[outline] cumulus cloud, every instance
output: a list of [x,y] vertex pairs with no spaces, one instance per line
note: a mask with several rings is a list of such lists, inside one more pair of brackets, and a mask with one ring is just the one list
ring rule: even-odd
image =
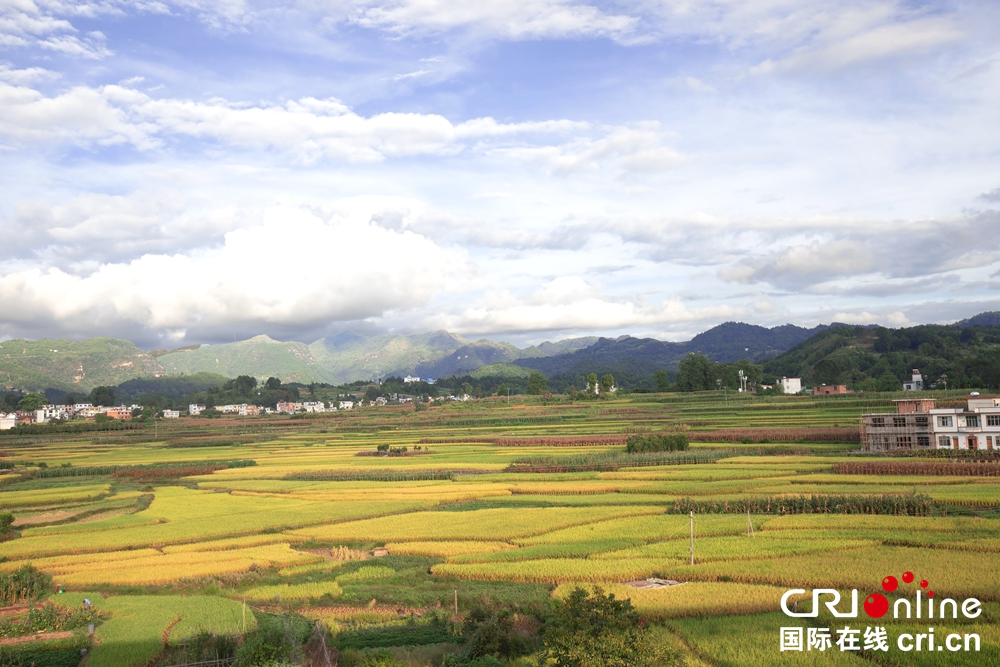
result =
[[383,113],[364,118],[338,100],[307,97],[280,105],[241,105],[218,99],[208,102],[173,99],[157,99],[126,86],[112,85],[96,88],[79,86],[56,96],[46,96],[33,89],[0,83],[0,134],[22,143],[57,140],[108,145],[127,143],[143,150],[159,147],[169,140],[195,139],[222,143],[235,149],[259,150],[289,153],[306,163],[328,157],[371,163],[389,157],[454,154],[463,150],[468,142],[521,135],[560,134],[588,127],[585,123],[564,120],[512,123],[500,123],[491,118],[478,118],[455,124],[439,114]]
[[4,81],[18,86],[29,85],[41,82],[56,80],[60,77],[60,74],[40,67],[32,67],[19,69],[14,67],[8,63],[0,63],[0,81]]
[[491,293],[480,306],[467,308],[458,312],[429,317],[426,321],[429,327],[439,327],[462,333],[508,333],[581,330],[612,330],[626,327],[666,325],[688,322],[719,320],[746,315],[746,310],[725,305],[689,308],[679,299],[669,299],[657,304],[649,304],[630,298],[616,299],[603,295],[600,289],[577,276],[562,276],[542,285],[526,297],[520,298],[508,291]]
[[8,329],[27,330],[45,328],[78,334],[119,329],[156,331],[213,330],[224,328],[308,327],[335,321],[377,317],[391,309],[411,309],[424,303],[467,270],[463,253],[442,248],[422,236],[407,231],[397,232],[348,217],[325,220],[311,212],[296,208],[274,207],[267,210],[260,224],[226,233],[223,247],[182,254],[145,255],[130,262],[103,265],[88,276],[73,275],[56,268],[29,269],[0,276],[0,299],[5,305],[0,319]]

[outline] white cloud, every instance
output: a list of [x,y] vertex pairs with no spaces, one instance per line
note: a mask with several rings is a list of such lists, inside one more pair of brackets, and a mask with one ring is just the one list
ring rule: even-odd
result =
[[260,225],[226,233],[224,247],[185,254],[145,255],[128,263],[106,264],[88,276],[75,276],[55,268],[26,270],[0,276],[0,299],[4,304],[2,323],[23,328],[47,325],[76,333],[125,329],[165,330],[216,329],[225,327],[316,326],[332,321],[377,317],[391,309],[404,310],[420,306],[468,270],[462,253],[442,248],[410,231],[397,232],[348,217],[326,221],[303,209],[276,207],[267,210]]
[[649,173],[670,170],[685,162],[686,156],[664,144],[667,137],[659,130],[658,123],[648,122],[632,127],[606,128],[607,134],[600,138],[578,138],[564,144],[535,147],[516,147],[495,149],[494,153],[504,155],[529,163],[542,164],[558,174],[564,175],[582,171],[596,170],[604,163],[609,163],[624,171]]
[[838,312],[831,316],[830,322],[839,322],[847,324],[881,324],[893,327],[904,327],[913,326],[915,323],[908,318],[902,311],[897,311],[878,313],[862,310],[854,312]]
[[351,20],[362,26],[383,29],[401,35],[439,32],[462,28],[511,39],[527,39],[587,36],[627,37],[635,30],[638,22],[637,17],[624,14],[610,14],[592,5],[558,0],[364,0],[355,3]]
[[481,304],[453,313],[431,316],[425,320],[426,326],[464,333],[512,333],[554,331],[612,330],[628,327],[676,324],[686,322],[708,321],[739,317],[747,313],[744,309],[723,305],[689,308],[679,299],[668,299],[657,305],[647,304],[634,299],[614,299],[602,295],[601,290],[577,276],[563,276],[545,284],[523,299],[505,291],[488,294]]
[[[11,47],[37,46],[41,48],[87,59],[101,59],[113,53],[104,45],[104,34],[93,32],[83,37],[77,35],[77,29],[60,15],[86,14],[70,3],[35,1],[29,0],[6,0],[0,3],[0,45]],[[91,5],[94,14],[103,12],[107,7]]]
[[385,113],[362,117],[337,100],[307,97],[278,106],[232,104],[219,99],[208,102],[174,99],[157,99],[126,86],[112,85],[99,88],[79,87],[50,98],[32,89],[0,84],[0,133],[22,142],[58,139],[79,143],[117,144],[130,143],[141,150],[161,146],[164,140],[191,138],[222,143],[236,149],[261,150],[288,153],[307,163],[326,157],[369,163],[391,157],[426,154],[449,155],[465,150],[465,142],[518,135],[559,134],[586,127],[583,123],[563,120],[501,124],[491,118],[478,118],[456,124],[437,114]]
[[0,63],[0,81],[4,81],[19,86],[28,85],[40,82],[51,81],[60,78],[61,74],[39,67],[32,67],[20,69],[16,69],[8,63]]

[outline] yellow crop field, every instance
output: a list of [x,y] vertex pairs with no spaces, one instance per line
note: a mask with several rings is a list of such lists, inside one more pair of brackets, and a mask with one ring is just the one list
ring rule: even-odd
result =
[[514,549],[514,545],[503,542],[471,541],[443,541],[399,542],[387,543],[386,546],[391,554],[429,556],[447,558],[469,554],[479,554],[492,553]]
[[143,550],[144,555],[137,557],[120,557],[131,552],[116,552],[116,559],[100,560],[87,556],[70,559],[41,559],[33,561],[36,567],[51,574],[68,586],[117,585],[133,586],[166,584],[185,579],[244,572],[253,566],[266,567],[306,563],[318,559],[315,555],[292,550],[287,543],[223,551],[161,553],[155,550]]
[[509,581],[542,583],[583,582],[620,582],[662,574],[678,564],[675,560],[665,559],[595,560],[583,558],[550,558],[509,562],[465,563],[445,563],[432,566],[432,573],[477,581]]
[[[881,542],[874,540],[844,539],[829,538],[825,539],[806,539],[794,534],[790,535],[778,532],[762,532],[754,538],[744,534],[721,537],[710,537],[696,540],[695,554],[699,561],[714,560],[744,560],[853,549],[877,546]],[[687,539],[675,539],[636,547],[597,554],[593,558],[604,560],[639,558],[654,558],[673,559],[681,563],[689,559],[689,545]]]
[[[13,559],[31,556],[89,552],[184,543],[259,533],[263,531],[371,516],[425,507],[434,501],[359,501],[330,503],[278,497],[250,497],[186,489],[182,487],[164,487],[156,489],[153,502],[148,509],[135,515],[137,524],[122,531],[121,522],[111,518],[113,530],[101,530],[101,525],[71,524],[75,531],[53,531],[42,528],[26,530],[21,539],[0,543],[0,555]],[[140,523],[150,519],[156,520],[153,524]]]
[[[651,516],[640,516],[622,517],[556,530],[535,536],[516,539],[517,544],[527,545],[616,540],[647,541],[664,540],[676,535],[687,534],[689,527],[689,520],[687,516],[677,515],[665,515],[657,513]],[[706,517],[698,516],[695,521],[695,536],[702,536],[722,534],[738,534],[746,531],[746,518],[739,515],[711,515]]]
[[[679,579],[714,580],[721,576],[728,576],[738,582],[768,584],[784,586],[850,588],[877,590],[883,577],[905,568],[922,579],[927,579],[938,596],[954,596],[974,597],[984,600],[1000,600],[1000,554],[966,552],[950,550],[883,546],[850,551],[850,560],[845,561],[843,554],[837,552],[748,561],[714,562],[702,565],[673,567],[669,575]],[[975,579],[968,577],[971,571],[976,573]]]
[[166,546],[162,548],[162,553],[178,553],[212,551],[221,551],[274,544],[288,544],[301,541],[300,539],[279,533],[252,535],[240,537],[214,540],[192,543]]
[[[633,605],[644,617],[656,619],[714,615],[737,615],[776,611],[782,595],[786,589],[774,586],[734,583],[704,582],[691,582],[673,586],[639,589],[624,585],[611,583],[600,585],[605,593],[614,594],[617,599],[629,599]],[[553,592],[553,597],[563,599],[575,588],[577,584],[561,584]],[[585,589],[591,590],[593,586],[584,585]]]
[[761,528],[765,530],[798,529],[802,528],[832,530],[869,529],[905,533],[912,531],[983,532],[990,532],[995,535],[1000,533],[1000,521],[991,519],[956,517],[912,517],[877,515],[859,515],[855,514],[839,515],[831,514],[815,515],[804,514],[767,518]]
[[110,491],[110,484],[89,485],[43,489],[36,489],[29,491],[0,491],[0,508],[9,508],[21,506],[40,506],[77,501],[93,500],[106,496]]
[[576,524],[582,524],[612,517],[652,514],[660,511],[654,508],[618,506],[611,507],[561,508],[489,509],[465,512],[417,512],[404,515],[357,521],[290,531],[294,534],[324,541],[375,541],[382,542],[399,541],[460,540],[464,539],[485,541],[529,536]]
[[269,600],[299,600],[317,598],[327,595],[337,597],[341,595],[342,591],[338,583],[334,581],[324,582],[260,586],[249,589],[245,594],[247,599],[264,601]]

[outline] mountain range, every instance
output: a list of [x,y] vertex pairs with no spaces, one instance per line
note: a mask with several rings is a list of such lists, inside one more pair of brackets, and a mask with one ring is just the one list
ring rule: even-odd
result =
[[[683,343],[628,336],[613,338],[581,337],[520,348],[511,344],[483,339],[472,341],[446,331],[411,334],[364,335],[345,331],[310,343],[276,341],[263,335],[241,341],[217,345],[194,345],[174,350],[143,351],[128,341],[110,338],[94,338],[81,341],[58,339],[0,341],[0,385],[23,390],[55,389],[84,394],[99,385],[117,385],[134,378],[212,373],[228,377],[248,375],[263,379],[273,375],[287,382],[324,382],[334,384],[392,376],[417,375],[424,378],[463,374],[523,377],[535,369],[546,375],[590,373],[592,367],[620,369],[640,375],[649,375],[655,369],[676,370],[678,362],[689,353],[698,352],[717,362],[758,361],[776,357],[837,324],[806,328],[788,324],[771,328],[729,321],[706,331]],[[1000,322],[1000,313],[984,313],[956,324],[959,328]]]

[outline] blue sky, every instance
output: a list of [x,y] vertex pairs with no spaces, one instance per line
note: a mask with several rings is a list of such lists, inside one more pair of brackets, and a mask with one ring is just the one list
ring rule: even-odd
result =
[[767,325],[840,321],[894,325],[952,321],[1000,306],[1000,7],[994,2],[945,2],[740,0],[589,3],[563,0],[124,1],[0,0],[0,338],[115,335],[152,348],[259,335],[308,341],[338,330],[415,332],[439,328],[523,344],[578,335],[637,334],[679,341],[727,319]]

